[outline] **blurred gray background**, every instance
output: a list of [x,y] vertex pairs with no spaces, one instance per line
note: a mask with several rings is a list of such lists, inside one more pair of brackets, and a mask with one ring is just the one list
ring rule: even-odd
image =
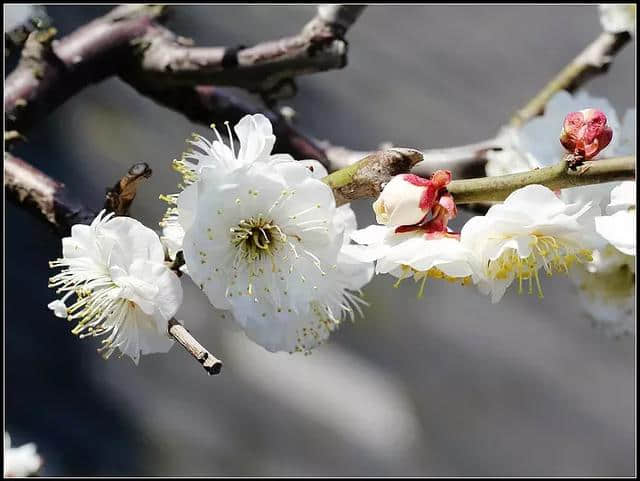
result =
[[[6,426],[16,445],[34,440],[46,461],[43,475],[504,475],[632,476],[635,472],[635,338],[612,339],[593,327],[581,311],[570,281],[560,275],[544,282],[545,299],[509,292],[498,306],[473,290],[433,281],[421,300],[410,280],[393,290],[391,277],[377,277],[364,290],[370,304],[363,319],[345,325],[310,357],[269,354],[224,322],[199,290],[185,278],[185,302],[179,316],[202,342],[226,362],[221,376],[209,377],[177,345],[168,354],[143,357],[137,369],[129,359],[104,361],[96,354],[97,340],[77,340],[66,323],[45,308],[55,295],[47,286],[47,261],[60,255],[60,242],[49,230],[13,205],[6,206],[5,323]],[[594,38],[600,28],[596,6],[370,5],[349,33],[349,63],[345,69],[299,78],[299,95],[288,103],[299,113],[298,126],[316,136],[356,149],[372,149],[385,140],[401,146],[435,148],[487,139],[526,100]],[[30,142],[15,152],[66,184],[89,205],[100,206],[104,192],[133,162],[149,161],[155,173],[138,195],[131,214],[150,226],[156,226],[165,207],[157,195],[174,191],[178,178],[170,167],[190,132],[211,133],[142,97],[116,78],[82,91],[29,133]],[[314,6],[176,6],[169,27],[208,45],[246,45],[296,32],[314,15]],[[635,105],[635,41],[617,57],[609,73],[588,83],[588,92],[609,98],[619,111]],[[62,35],[109,9],[105,6],[46,6]],[[374,221],[369,201],[354,205],[362,226]],[[454,227],[461,226],[467,216],[461,214]]]

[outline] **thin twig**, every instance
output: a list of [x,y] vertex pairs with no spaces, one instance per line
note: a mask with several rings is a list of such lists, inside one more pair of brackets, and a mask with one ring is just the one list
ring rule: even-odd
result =
[[603,32],[583,51],[562,70],[538,93],[511,118],[510,125],[518,127],[527,122],[534,117],[542,113],[548,101],[557,91],[564,90],[573,91],[592,77],[607,71],[614,57],[631,39],[629,32],[611,33]]
[[107,190],[104,208],[108,211],[113,212],[117,215],[127,215],[131,204],[135,198],[139,185],[141,181],[148,178],[152,175],[152,171],[147,163],[137,163],[130,168],[127,174],[120,179],[112,188]]
[[215,375],[220,373],[223,363],[218,359],[199,343],[181,323],[174,318],[168,320],[168,333],[188,352],[202,365],[209,375]]
[[635,179],[635,155],[584,162],[581,167],[575,170],[570,169],[567,162],[563,161],[553,166],[513,174],[472,179],[456,180],[449,183],[447,189],[453,196],[456,204],[504,201],[509,194],[518,189],[533,184],[541,184],[553,190],[616,181]]

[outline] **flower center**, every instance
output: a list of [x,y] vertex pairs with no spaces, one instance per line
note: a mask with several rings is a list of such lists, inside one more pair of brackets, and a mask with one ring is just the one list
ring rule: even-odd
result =
[[241,220],[237,226],[230,229],[231,233],[231,242],[238,250],[242,257],[250,263],[261,259],[266,256],[272,256],[280,247],[286,239],[286,235],[282,231],[274,222],[260,215],[246,220]]
[[529,294],[533,294],[533,282],[535,282],[538,297],[543,298],[543,294],[538,274],[538,270],[541,266],[549,277],[555,272],[567,273],[572,264],[577,262],[582,264],[592,261],[591,250],[580,248],[550,236],[536,235],[531,243],[531,254],[525,258],[521,257],[515,249],[509,249],[498,258],[489,262],[488,269],[490,277],[499,280],[505,280],[514,274],[519,280],[519,293],[523,293],[523,281],[528,281],[528,288]]

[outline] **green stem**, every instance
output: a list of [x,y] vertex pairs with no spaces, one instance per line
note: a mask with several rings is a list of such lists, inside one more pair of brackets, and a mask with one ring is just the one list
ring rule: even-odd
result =
[[500,176],[487,177],[452,181],[447,187],[448,191],[452,194],[456,203],[461,204],[503,201],[512,192],[528,185],[541,184],[553,190],[614,181],[629,180],[635,179],[635,155],[585,162],[575,170],[568,169],[568,162],[564,160],[554,166],[536,169],[525,172]]

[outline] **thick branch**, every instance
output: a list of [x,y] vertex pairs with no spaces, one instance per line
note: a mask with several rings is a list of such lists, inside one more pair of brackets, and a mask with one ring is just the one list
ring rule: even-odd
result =
[[4,102],[6,130],[24,131],[40,118],[46,115],[85,87],[115,74],[129,57],[131,41],[144,33],[153,20],[163,14],[164,8],[140,5],[126,5],[115,8],[108,14],[89,23],[58,41],[52,41],[55,31],[35,32],[30,34],[17,67],[5,80]]
[[[249,48],[201,47],[193,46],[191,41],[182,37],[159,25],[151,26],[138,44],[138,57],[130,73],[143,77],[145,83],[164,87],[180,85],[193,86],[200,85],[231,85],[244,88],[250,91],[263,93],[268,96],[270,92],[281,92],[283,85],[289,84],[294,77],[304,74],[342,68],[346,65],[347,44],[343,36],[365,7],[361,5],[330,5],[319,7],[318,13],[297,35],[260,43]],[[288,93],[296,90],[287,88]]]
[[630,41],[631,36],[628,32],[614,33],[602,32],[593,42],[559,73],[534,97],[511,118],[510,125],[518,127],[543,112],[546,104],[555,93],[561,90],[573,91],[592,77],[607,71],[614,57],[622,47]]
[[635,156],[621,157],[584,162],[582,166],[575,170],[569,169],[566,160],[553,166],[509,175],[460,180],[454,180],[447,186],[447,190],[452,194],[457,204],[504,201],[509,194],[518,189],[531,184],[541,184],[553,190],[614,181],[629,180],[635,179]]
[[90,223],[96,213],[88,209],[70,195],[63,184],[52,179],[42,172],[19,158],[5,152],[4,157],[4,181],[7,197],[53,227],[57,233],[63,236],[69,235],[72,224],[79,223]]

